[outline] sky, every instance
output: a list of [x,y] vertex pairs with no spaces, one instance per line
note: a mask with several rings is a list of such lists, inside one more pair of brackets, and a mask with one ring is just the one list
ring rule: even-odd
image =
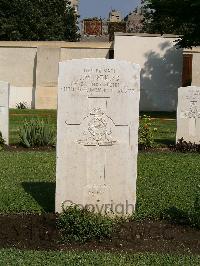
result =
[[108,18],[108,15],[112,8],[113,9],[120,10],[122,13],[123,17],[125,16],[135,9],[140,1],[141,0],[79,0],[80,2],[79,7],[80,19],[92,17],[95,17]]

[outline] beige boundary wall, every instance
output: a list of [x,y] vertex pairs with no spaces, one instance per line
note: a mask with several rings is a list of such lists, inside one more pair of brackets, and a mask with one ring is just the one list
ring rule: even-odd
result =
[[109,58],[110,51],[113,51],[112,43],[105,43],[75,42],[77,43],[69,42],[0,42],[0,80],[10,82],[10,107],[15,108],[17,103],[22,102],[26,102],[29,107],[41,109],[49,109],[56,108],[57,99],[58,62],[63,60],[78,58],[76,59],[87,58]]
[[69,59],[94,58],[109,58],[112,54],[114,48],[115,58],[129,61],[140,65],[142,69],[141,76],[141,93],[140,110],[145,111],[172,111],[176,110],[177,102],[177,93],[178,89],[181,85],[182,67],[182,50],[178,49],[174,46],[175,36],[144,35],[116,34],[115,39],[115,43],[101,42],[39,42],[0,42],[0,80],[10,82],[10,107],[15,108],[17,103],[26,101],[29,107],[41,109],[49,109],[56,108],[57,102],[57,91],[58,65],[59,61],[63,61]]
[[171,35],[166,35],[162,36],[158,35],[141,34],[133,35],[135,34],[117,33],[115,36],[115,43],[114,47],[115,55],[115,59],[126,60],[140,65],[141,69],[141,85],[140,110],[145,111],[175,111],[177,106],[178,89],[182,84],[182,72],[183,50],[179,49],[175,46],[175,41],[178,37]]

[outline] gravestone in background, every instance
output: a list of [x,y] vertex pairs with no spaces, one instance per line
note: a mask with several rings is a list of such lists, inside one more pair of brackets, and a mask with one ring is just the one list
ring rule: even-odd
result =
[[200,143],[200,88],[198,87],[193,86],[189,87],[182,87],[178,89],[178,98],[177,119],[177,128],[176,141],[177,141],[182,138],[186,141],[191,142]]
[[83,59],[81,60],[71,60],[60,63],[59,68],[58,105],[57,140],[57,169],[56,192],[56,212],[62,212],[62,205],[65,207],[74,204],[80,204],[80,206],[86,206],[93,211],[104,213],[113,213],[121,215],[126,215],[131,214],[134,210],[136,199],[136,188],[137,166],[139,110],[140,84],[140,70],[138,65],[132,64],[124,61],[100,59]]
[[6,82],[0,81],[0,131],[2,134],[3,138],[6,142],[6,144],[9,144],[9,84]]

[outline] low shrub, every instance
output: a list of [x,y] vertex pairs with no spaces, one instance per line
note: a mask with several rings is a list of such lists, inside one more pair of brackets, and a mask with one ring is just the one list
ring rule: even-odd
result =
[[48,120],[47,121],[36,119],[37,120],[24,121],[23,126],[21,126],[19,130],[20,144],[21,145],[28,148],[33,147],[50,146],[54,146],[55,144],[55,139],[56,137],[55,130],[50,124]]
[[182,137],[181,139],[179,139],[174,148],[172,145],[172,149],[173,149],[180,152],[196,152],[200,153],[200,144],[198,144],[190,142],[185,141]]
[[153,128],[152,124],[152,120],[150,116],[144,115],[141,117],[140,118],[139,135],[139,149],[145,149],[153,147],[154,141],[154,134],[157,130],[157,128]]
[[63,209],[63,213],[61,213],[58,219],[58,228],[61,233],[61,237],[63,242],[68,242],[70,241],[84,243],[90,240],[98,240],[100,241],[105,238],[110,238],[113,231],[114,230],[115,220],[107,216],[103,216],[90,211],[86,208],[82,209],[77,206],[70,206],[70,207]]
[[27,108],[27,103],[25,102],[18,102],[20,103],[16,104],[16,108],[19,109],[27,109],[28,107]]

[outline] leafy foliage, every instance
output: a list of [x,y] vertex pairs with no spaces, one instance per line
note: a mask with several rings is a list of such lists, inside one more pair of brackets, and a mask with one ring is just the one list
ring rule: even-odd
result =
[[143,115],[140,120],[139,133],[139,148],[141,149],[145,149],[153,147],[154,141],[154,133],[158,130],[155,128],[153,128],[151,120],[151,117],[146,115]]
[[143,0],[143,13],[145,18],[144,21],[144,29],[146,32],[153,33],[167,34],[170,33],[177,34],[181,36],[178,43],[181,47],[187,47],[196,46],[200,45],[200,21],[199,17],[200,9],[200,0]]
[[109,238],[113,232],[114,224],[114,220],[106,216],[102,216],[102,215],[91,212],[86,208],[82,209],[77,206],[70,206],[72,207],[65,208],[59,217],[58,223],[58,227],[61,231],[63,242],[72,241],[84,243],[90,240],[101,240],[104,238]]
[[77,16],[74,10],[70,5],[70,1],[66,0],[14,0],[16,1],[8,0],[0,0],[0,40],[17,41],[23,41],[27,40],[38,41],[64,40],[75,41],[80,37],[77,33],[78,28],[77,25]]
[[28,148],[33,147],[49,146],[53,146],[55,143],[55,131],[50,125],[48,121],[40,120],[39,119],[35,120],[25,121],[19,131],[20,143],[23,146]]
[[27,109],[27,103],[25,102],[18,102],[20,103],[16,104],[16,108],[19,109]]
[[[180,138],[175,146],[175,150],[178,151],[185,153],[186,152],[196,152],[200,153],[200,144],[198,144],[190,142],[185,141],[182,137],[181,140]],[[172,148],[173,150],[173,147]]]

